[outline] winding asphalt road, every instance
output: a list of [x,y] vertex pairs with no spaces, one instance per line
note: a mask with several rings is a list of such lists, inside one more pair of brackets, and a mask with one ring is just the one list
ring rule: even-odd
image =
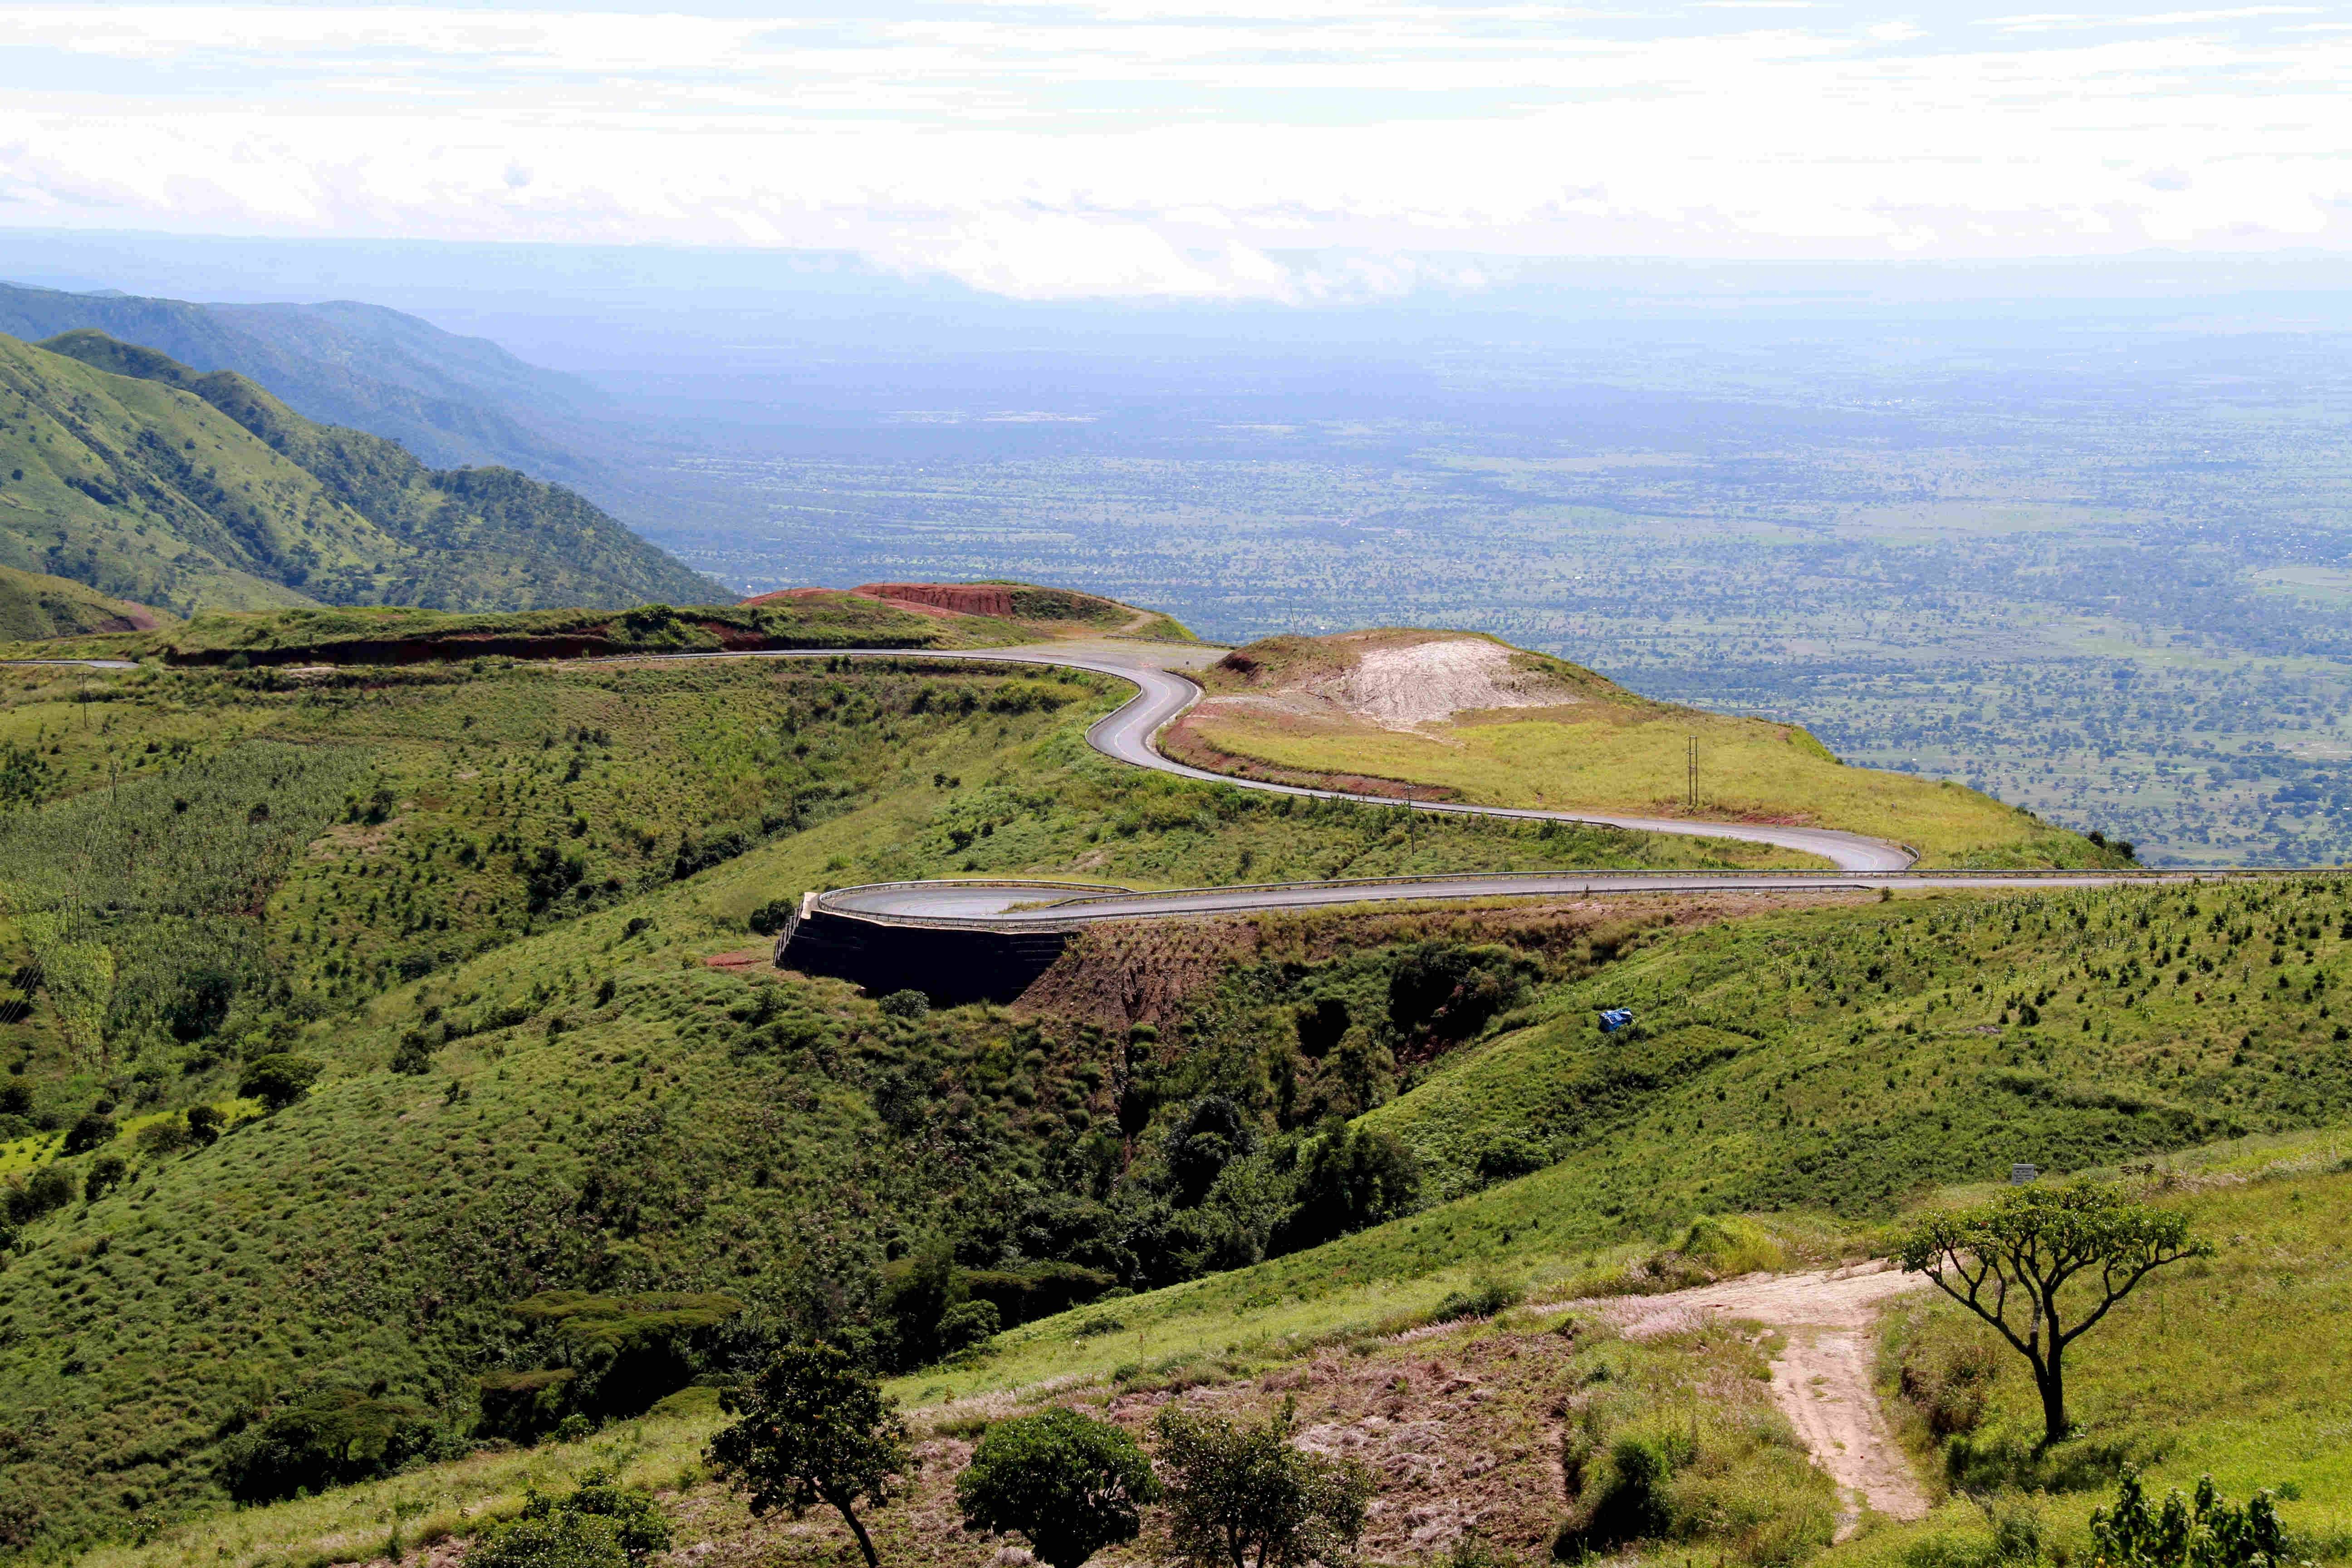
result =
[[[1181,645],[1115,645],[1077,643],[971,650],[856,649],[851,658],[1029,665],[1080,669],[1124,679],[1139,688],[1136,696],[1090,728],[1087,738],[1097,751],[1126,763],[1212,783],[1300,797],[1350,801],[1433,813],[1563,822],[1765,844],[1821,857],[1834,871],[1689,872],[1615,870],[1485,874],[1241,886],[1151,892],[1043,881],[950,879],[861,886],[811,895],[803,910],[887,923],[996,929],[1062,929],[1097,921],[1321,908],[1352,903],[1622,894],[1647,892],[1853,890],[1880,888],[2072,888],[2210,879],[2232,873],[2111,871],[1915,872],[1910,850],[1884,840],[1834,830],[1423,802],[1283,784],[1209,772],[1169,759],[1155,747],[1159,731],[1201,700],[1203,690],[1181,669],[1207,663],[1217,650]],[[782,650],[742,653],[626,656],[599,662],[729,658],[832,658],[841,650]],[[118,661],[38,661],[128,668]]]
[[[1858,834],[1812,828],[1399,800],[1391,797],[1282,784],[1199,769],[1166,757],[1154,743],[1160,731],[1202,699],[1203,689],[1178,668],[1180,662],[1206,663],[1220,650],[1182,646],[1123,647],[1076,644],[943,652],[914,649],[853,655],[861,658],[908,658],[1041,665],[1086,670],[1129,680],[1139,688],[1137,696],[1090,728],[1087,738],[1095,750],[1132,765],[1217,784],[1298,797],[1350,801],[1424,812],[1612,826],[1629,830],[1766,844],[1819,857],[1843,870],[1900,871],[1913,864],[1916,857],[1904,847]],[[796,653],[772,657],[838,657]]]
[[1149,892],[1034,880],[944,879],[854,887],[810,895],[803,910],[884,923],[1000,930],[1049,930],[1108,920],[1189,917],[1381,902],[1611,895],[1648,892],[1853,890],[1879,889],[2077,888],[2211,879],[2230,873],[2129,871],[1916,872],[1911,851],[1883,840],[1832,830],[1417,802],[1274,784],[1198,769],[1167,758],[1153,744],[1161,729],[1202,699],[1202,689],[1173,667],[1185,658],[1205,663],[1215,650],[1047,645],[997,650],[917,651],[866,656],[1043,665],[1087,670],[1127,679],[1139,687],[1138,695],[1090,728],[1087,739],[1097,752],[1134,765],[1218,784],[1296,796],[1345,800],[1430,812],[1602,825],[1633,830],[1763,843],[1820,856],[1837,868],[1825,871],[1689,872],[1624,870],[1486,874],[1252,885]]

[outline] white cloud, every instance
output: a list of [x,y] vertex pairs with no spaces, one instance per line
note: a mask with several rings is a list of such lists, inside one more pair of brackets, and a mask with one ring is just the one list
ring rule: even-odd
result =
[[[2018,256],[2138,248],[2342,244],[2352,208],[2352,39],[2312,31],[2313,6],[2107,16],[1833,15],[1780,4],[1637,17],[1518,5],[1292,0],[1244,10],[1150,0],[824,9],[808,0],[793,15],[756,17],[349,5],[1,5],[0,221],[270,233],[842,247],[1007,293],[1314,298],[1478,285],[1379,258],[1427,250],[1526,255]],[[1303,272],[1271,253],[1342,248],[1364,260]]]

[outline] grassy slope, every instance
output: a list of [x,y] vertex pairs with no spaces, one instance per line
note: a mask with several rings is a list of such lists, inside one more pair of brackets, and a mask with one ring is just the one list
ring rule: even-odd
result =
[[308,602],[297,581],[370,569],[407,556],[404,547],[325,491],[318,480],[201,399],[155,382],[116,376],[12,339],[0,338],[0,564],[73,578],[110,595],[175,607],[264,608]]
[[132,629],[139,625],[166,618],[148,607],[108,597],[69,579],[0,567],[0,645]]
[[[2084,839],[1957,784],[1844,765],[1800,727],[1649,701],[1578,667],[1532,654],[1518,662],[1579,691],[1575,706],[1532,710],[1497,709],[1406,734],[1360,721],[1296,717],[1249,705],[1210,703],[1182,723],[1171,743],[1215,766],[1256,765],[1283,774],[1357,775],[1436,786],[1454,797],[1483,804],[1803,823],[1854,830],[1912,845],[1930,866],[2098,865],[2112,860]],[[1339,638],[1278,637],[1247,647],[1206,675],[1212,694],[1276,693],[1344,672],[1363,648],[1421,640],[1432,633],[1374,633]],[[1687,742],[1699,740],[1701,804],[1685,813]]]
[[147,380],[193,393],[319,480],[332,496],[416,552],[369,578],[325,579],[302,584],[311,597],[332,603],[390,603],[456,610],[520,609],[585,605],[612,608],[648,601],[711,599],[716,585],[633,534],[578,495],[498,467],[434,472],[392,439],[304,419],[250,380],[230,371],[200,375],[159,353],[85,330],[60,334],[39,346],[113,374]]
[[93,334],[69,334],[54,351],[0,337],[0,564],[69,577],[112,595],[175,607],[244,610],[310,603],[428,603],[466,609],[709,596],[709,585],[569,492],[498,468],[432,473],[390,441],[309,423],[233,373],[198,376],[158,355]]
[[[722,664],[632,668],[441,669],[319,682],[197,671],[0,674],[6,725],[38,748],[58,792],[89,793],[116,769],[121,800],[171,802],[182,768],[249,754],[256,741],[354,749],[395,805],[387,822],[337,826],[294,862],[269,895],[261,935],[282,999],[232,1014],[220,1029],[319,1054],[331,1073],[309,1100],[194,1153],[139,1156],[126,1190],[36,1223],[0,1278],[0,1405],[29,1413],[9,1488],[68,1540],[197,1506],[219,1424],[278,1392],[349,1380],[444,1402],[505,1333],[496,1304],[551,1283],[653,1284],[696,1279],[784,1294],[808,1271],[856,1281],[884,1237],[923,1228],[966,1187],[1017,1176],[1018,1150],[1066,1126],[1065,1101],[1092,1093],[1075,1059],[999,1072],[1009,1022],[987,1011],[943,1016],[930,1035],[908,1034],[838,984],[790,983],[787,1021],[843,1056],[775,1056],[730,1014],[748,984],[698,959],[750,942],[740,914],[814,884],[965,868],[1089,874],[1144,883],[1226,880],[1253,855],[1263,871],[1396,870],[1414,853],[1501,868],[1649,856],[1638,838],[1465,825],[1410,839],[1384,811],[1282,811],[1283,803],[1115,766],[1083,747],[1084,725],[1118,700],[1117,683]],[[222,1096],[236,1069],[163,1038],[131,1039],[110,1065],[73,1060],[44,996],[0,1040],[42,1111],[68,1121],[105,1091],[133,1117]],[[971,1170],[887,1135],[856,1079],[915,1050],[969,1059],[979,1134],[1014,1141],[1003,1169]],[[770,842],[683,883],[670,880],[680,826],[705,840],[782,818]],[[546,843],[583,857],[579,890],[536,912],[516,859]],[[385,1070],[401,1032],[473,1025],[421,1079]],[[0,1162],[46,1158],[54,1139],[33,1134],[0,1151]],[[0,974],[25,957],[1,927]],[[110,700],[79,704],[85,678]]]
[[[2231,1496],[2285,1485],[2300,1495],[2282,1506],[2299,1551],[2325,1563],[2352,1560],[2352,1485],[2338,1421],[2352,1303],[2352,1175],[2344,1171],[2342,1133],[2250,1139],[2163,1160],[2155,1201],[2181,1208],[2220,1250],[2211,1263],[2158,1274],[2077,1348],[2072,1390],[2088,1449],[2136,1457],[2158,1492],[2210,1472]],[[1718,1331],[1631,1344],[1587,1326],[1574,1370],[1562,1375],[1555,1317],[1518,1317],[1392,1345],[1380,1336],[1427,1311],[1453,1279],[1334,1293],[1280,1325],[1238,1321],[1172,1342],[1150,1321],[1151,1299],[1080,1311],[1012,1337],[1050,1340],[1065,1351],[1054,1385],[1067,1388],[1121,1370],[1134,1389],[1223,1383],[1226,1399],[1255,1405],[1305,1377],[1305,1420],[1319,1417],[1316,1381],[1335,1346],[1372,1382],[1394,1389],[1476,1358],[1534,1363],[1525,1411],[1508,1380],[1495,1378],[1504,1402],[1479,1406],[1474,1436],[1507,1461],[1496,1479],[1509,1480],[1521,1421],[1540,1435],[1563,1386],[1592,1385],[1598,1366],[1630,1426],[1684,1427],[1702,1397],[1714,1422],[1751,1410],[1759,1397],[1748,1340]],[[476,1458],[305,1500],[213,1518],[146,1546],[94,1552],[92,1568],[185,1562],[361,1561],[398,1525],[411,1545],[514,1510],[529,1484],[545,1489],[598,1463],[663,1496],[688,1525],[682,1539],[759,1542],[776,1562],[822,1561],[845,1543],[821,1521],[813,1539],[754,1526],[700,1474],[699,1447],[719,1419],[707,1403],[616,1428],[585,1443]],[[1709,1477],[1729,1516],[1722,1534],[1670,1545],[1654,1560],[1790,1561],[1816,1553],[1823,1499],[1803,1472],[1759,1474]],[[1813,1560],[1832,1568],[1990,1562],[1987,1510],[1953,1496],[1916,1525],[1881,1521]],[[984,1563],[994,1546],[943,1534],[936,1500],[952,1476],[952,1450],[923,1474],[917,1501],[875,1517],[876,1535],[893,1560]],[[2085,1557],[2087,1512],[2112,1491],[2096,1467],[2071,1489],[2035,1497],[1996,1489],[1993,1511],[2037,1516],[2047,1544]],[[1986,1334],[1948,1305],[1926,1299],[1886,1319],[1889,1405],[1905,1410],[1891,1376],[1906,1352]],[[2027,1380],[2002,1363],[1976,1445],[1991,1447],[2039,1423]],[[1564,1510],[1540,1436],[1527,1446],[1546,1476],[1520,1489],[1519,1510],[1546,1524]],[[1782,1226],[1838,1251],[1867,1250],[1868,1239],[1798,1221]],[[1072,1327],[1118,1313],[1150,1325],[1138,1333],[1068,1338]],[[1913,1419],[1908,1439],[1935,1493],[1943,1457]],[[971,1411],[1004,1415],[1037,1392],[940,1409],[949,1426]],[[1120,1369],[1097,1352],[1162,1352],[1156,1365]],[[1451,1501],[1458,1482],[1409,1499],[1423,1510]],[[1504,1511],[1488,1528],[1507,1543],[1521,1521]],[[901,1386],[912,1397],[940,1391],[919,1377]],[[1597,1256],[1613,1268],[1630,1256],[1622,1247]],[[1935,1194],[1940,1201],[1982,1194],[1964,1188]],[[1570,1289],[1602,1283],[1588,1271]]]

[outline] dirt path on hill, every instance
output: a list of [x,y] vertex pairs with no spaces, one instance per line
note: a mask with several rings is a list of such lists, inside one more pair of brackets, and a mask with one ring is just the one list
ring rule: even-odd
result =
[[1927,1498],[1880,1409],[1872,1376],[1874,1321],[1885,1302],[1925,1287],[1926,1279],[1872,1263],[1852,1268],[1790,1275],[1757,1275],[1665,1295],[1616,1299],[1602,1308],[1600,1314],[1630,1338],[1643,1338],[1689,1330],[1717,1317],[1750,1320],[1781,1331],[1786,1347],[1772,1364],[1774,1396],[1817,1461],[1840,1488],[1840,1539],[1853,1532],[1864,1507],[1896,1519],[1918,1519],[1927,1511]]

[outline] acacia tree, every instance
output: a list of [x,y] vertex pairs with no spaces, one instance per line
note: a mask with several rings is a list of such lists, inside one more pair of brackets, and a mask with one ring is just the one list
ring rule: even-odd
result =
[[1114,1423],[1087,1417],[1065,1407],[992,1426],[955,1485],[967,1530],[1018,1533],[1027,1539],[1035,1556],[1052,1568],[1077,1568],[1101,1549],[1133,1540],[1140,1530],[1139,1509],[1157,1500],[1160,1490],[1149,1461],[1133,1437]]
[[1296,1406],[1287,1399],[1280,1414],[1255,1426],[1169,1407],[1158,1418],[1159,1459],[1170,1473],[1166,1485],[1171,1541],[1181,1559],[1200,1568],[1292,1568],[1316,1560],[1336,1561],[1360,1534],[1373,1484],[1370,1470],[1355,1460],[1336,1460],[1301,1451],[1292,1441]]
[[[1900,1237],[1895,1254],[1905,1272],[1918,1272],[1990,1325],[2031,1364],[2044,1412],[2044,1447],[2063,1440],[2069,1430],[2063,1391],[2063,1360],[2066,1350],[2154,1269],[2184,1258],[2210,1255],[2210,1245],[2189,1238],[2186,1216],[2134,1204],[2111,1186],[2082,1183],[2063,1189],[2021,1188],[1979,1207],[1927,1215]],[[2070,1322],[2074,1300],[2061,1301],[2062,1293],[2079,1282],[2085,1309]]]
[[706,1453],[717,1474],[748,1494],[755,1516],[782,1509],[797,1518],[820,1501],[837,1511],[851,1530],[869,1568],[878,1568],[878,1556],[856,1506],[862,1500],[880,1508],[891,1500],[909,1461],[908,1428],[870,1373],[840,1349],[828,1344],[801,1342],[780,1348],[748,1385],[722,1393],[722,1408],[741,1418],[715,1435]]

